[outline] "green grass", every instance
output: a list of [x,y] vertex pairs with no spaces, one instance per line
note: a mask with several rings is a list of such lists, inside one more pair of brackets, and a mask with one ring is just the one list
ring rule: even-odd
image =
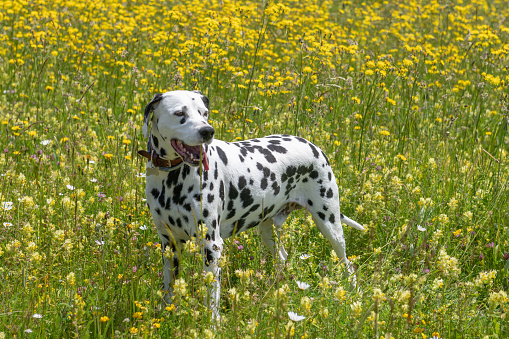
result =
[[[14,3],[0,0],[0,152],[0,338],[100,338],[104,337],[221,338],[431,338],[507,338],[509,232],[508,75],[509,29],[502,20],[509,15],[505,1],[430,2],[414,0],[407,2],[364,3],[359,1],[287,1],[284,6],[272,3],[168,1]],[[166,307],[161,303],[162,267],[159,240],[144,200],[144,160],[135,154],[146,142],[140,132],[144,107],[155,93],[177,89],[199,89],[210,98],[212,123],[218,139],[232,141],[279,133],[300,135],[320,146],[330,159],[340,187],[342,212],[366,226],[366,233],[345,227],[348,254],[355,266],[360,292],[351,291],[331,248],[304,212],[294,213],[282,229],[282,241],[290,255],[286,264],[276,266],[254,230],[226,240],[222,266],[221,322],[215,325],[203,301],[207,294],[201,258],[189,242],[183,255],[181,294],[177,294],[175,307]],[[289,310],[307,317],[301,322],[290,321]],[[309,283],[310,289],[298,290],[296,280]]]

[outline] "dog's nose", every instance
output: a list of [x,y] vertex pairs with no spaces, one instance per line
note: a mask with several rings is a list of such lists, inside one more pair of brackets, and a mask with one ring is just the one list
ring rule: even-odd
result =
[[207,141],[213,138],[215,132],[214,128],[210,126],[208,126],[201,128],[199,131],[200,135],[202,136],[204,141]]

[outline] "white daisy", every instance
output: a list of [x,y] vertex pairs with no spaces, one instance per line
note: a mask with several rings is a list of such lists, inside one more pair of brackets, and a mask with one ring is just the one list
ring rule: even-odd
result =
[[76,188],[74,186],[70,185],[66,185],[66,186],[69,190],[73,190]]
[[100,246],[103,246],[105,242],[100,240],[95,240],[95,243]]
[[9,222],[5,222],[2,224],[6,227],[10,227],[14,225],[13,224]]
[[34,332],[30,329],[27,329],[23,332],[27,333],[31,333]]
[[98,180],[95,178],[93,178],[89,180],[93,183],[96,183]]
[[13,202],[9,201],[5,202],[2,202],[2,206],[4,210],[11,210],[13,207]]
[[146,177],[146,173],[140,173],[142,172],[138,173],[136,176],[139,178],[143,178]]
[[299,257],[301,260],[305,260],[311,257],[310,256],[310,255],[306,253],[303,254]]
[[308,289],[310,286],[310,285],[304,282],[298,281],[296,281],[297,285],[299,289],[304,290]]
[[138,229],[142,230],[146,230],[149,228],[145,225],[142,225],[138,227],[140,228]]
[[290,320],[297,322],[304,320],[307,317],[296,314],[298,313],[292,312],[288,312],[288,317],[289,315]]
[[47,139],[48,140],[43,140],[39,143],[44,146],[45,146],[51,143],[51,140]]
[[34,315],[33,313],[33,318],[38,319],[42,319],[43,317],[43,315],[41,314],[35,313]]
[[417,225],[418,232],[419,231],[423,232],[426,231],[426,228],[422,227],[421,225]]
[[88,162],[91,164],[95,164],[95,161],[91,160]]

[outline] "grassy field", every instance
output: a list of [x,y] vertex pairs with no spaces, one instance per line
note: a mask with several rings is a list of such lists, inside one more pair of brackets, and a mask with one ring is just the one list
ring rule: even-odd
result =
[[[0,0],[0,338],[432,338],[508,338],[509,330],[508,270],[509,266],[509,139],[508,126],[509,8],[506,1],[326,1],[292,0],[276,3],[272,1],[128,1]],[[144,160],[135,153],[146,145],[141,132],[143,109],[155,93],[177,89],[198,89],[210,98],[212,124],[219,140],[234,141],[276,133],[299,134],[320,146],[330,159],[340,186],[342,212],[366,226],[365,233],[345,227],[348,254],[355,266],[361,292],[350,291],[332,249],[305,213],[295,213],[282,228],[282,241],[290,254],[285,266],[276,266],[254,230],[227,240],[223,254],[221,322],[215,325],[202,301],[209,281],[203,275],[198,241],[187,243],[173,306],[161,306],[162,268],[159,239],[144,200]],[[288,311],[306,318],[291,321]]]

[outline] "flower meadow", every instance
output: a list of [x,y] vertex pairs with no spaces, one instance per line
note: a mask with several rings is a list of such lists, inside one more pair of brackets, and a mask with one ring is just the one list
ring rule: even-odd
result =
[[[0,0],[0,338],[508,338],[509,220],[509,92],[509,6],[502,0],[316,1],[305,0],[269,1],[147,1]],[[210,98],[212,124],[219,140],[234,141],[277,133],[297,134],[319,145],[328,156],[337,177],[343,213],[365,225],[365,233],[345,227],[347,253],[355,267],[358,289],[351,289],[341,264],[306,212],[295,212],[281,229],[281,240],[290,254],[286,264],[276,264],[254,229],[226,240],[222,263],[221,319],[215,320],[203,302],[214,276],[204,274],[199,239],[188,240],[182,255],[182,272],[175,284],[174,304],[162,304],[162,269],[160,243],[145,202],[145,159],[137,156],[137,150],[147,147],[141,132],[143,109],[155,93],[178,89],[199,90]]]

